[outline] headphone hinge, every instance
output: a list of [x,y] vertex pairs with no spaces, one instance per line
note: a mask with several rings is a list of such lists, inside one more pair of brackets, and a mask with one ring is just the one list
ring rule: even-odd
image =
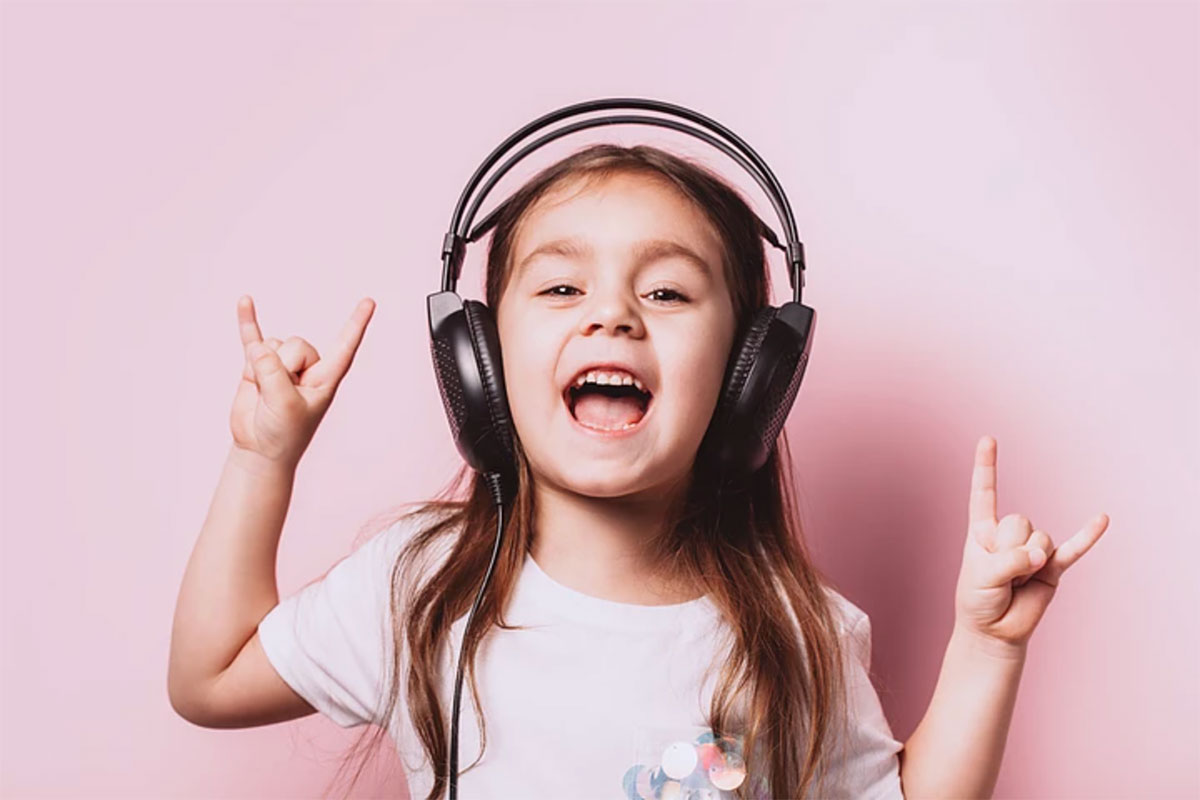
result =
[[442,260],[444,265],[448,256],[450,260],[450,272],[452,281],[457,282],[460,277],[466,246],[465,240],[451,231],[444,235],[442,250]]

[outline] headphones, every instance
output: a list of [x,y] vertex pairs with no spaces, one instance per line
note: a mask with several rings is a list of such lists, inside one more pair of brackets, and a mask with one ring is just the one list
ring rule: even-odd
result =
[[[432,356],[439,389],[458,451],[469,465],[487,478],[499,506],[512,499],[517,488],[512,419],[507,398],[498,333],[492,310],[485,303],[460,297],[455,291],[467,244],[475,241],[494,226],[500,206],[471,230],[479,206],[498,180],[522,158],[547,143],[575,131],[607,124],[648,124],[674,129],[707,141],[740,163],[763,187],[783,224],[786,248],[759,217],[760,232],[770,244],[786,253],[793,299],[779,307],[759,307],[731,350],[718,402],[700,450],[709,453],[723,482],[736,481],[757,471],[767,461],[797,393],[808,362],[816,311],[800,302],[805,261],[789,202],[779,182],[761,157],[735,133],[708,117],[678,105],[642,98],[606,98],[568,105],[532,121],[508,137],[478,167],[460,196],[443,242],[441,291],[426,296]],[[467,202],[485,174],[506,152],[531,134],[567,117],[613,108],[650,110],[688,119],[702,128],[658,116],[610,115],[575,122],[544,135],[518,151],[495,171],[467,209]],[[733,144],[733,148],[701,128],[714,131]]]
[[[484,476],[498,508],[497,534],[492,557],[466,622],[464,642],[490,579],[501,544],[505,504],[515,496],[517,486],[514,435],[503,372],[499,338],[492,310],[483,302],[462,299],[455,291],[466,248],[494,226],[503,203],[472,229],[472,223],[482,201],[498,181],[518,161],[542,145],[575,131],[606,124],[650,124],[674,129],[701,139],[724,151],[752,175],[765,190],[783,224],[786,248],[759,217],[759,232],[773,246],[787,253],[793,300],[779,307],[767,306],[757,310],[731,350],[718,403],[700,447],[699,463],[714,463],[721,483],[739,482],[760,469],[769,456],[798,391],[808,362],[816,311],[800,302],[805,262],[790,205],[777,179],[760,156],[734,133],[712,119],[684,107],[649,99],[611,97],[569,105],[536,119],[509,136],[478,167],[458,200],[442,249],[443,268],[441,290],[426,296],[434,371],[457,449],[469,465]],[[531,134],[566,117],[613,108],[649,110],[687,119],[700,127],[661,117],[616,114],[574,122],[544,135],[517,151],[494,172],[467,209],[467,202],[485,174],[508,151]],[[457,800],[458,728],[465,650],[460,646],[453,702],[449,764],[449,798]],[[721,134],[733,147],[703,129]]]

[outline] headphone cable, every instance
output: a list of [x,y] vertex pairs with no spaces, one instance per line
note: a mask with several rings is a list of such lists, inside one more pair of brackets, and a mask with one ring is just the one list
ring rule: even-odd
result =
[[458,727],[463,673],[466,637],[487,586],[490,580],[499,551],[504,524],[504,500],[501,476],[498,472],[488,472],[483,475],[493,497],[497,510],[497,531],[492,557],[464,628],[460,648],[453,701],[450,752],[449,793],[450,800],[457,800],[458,754]]

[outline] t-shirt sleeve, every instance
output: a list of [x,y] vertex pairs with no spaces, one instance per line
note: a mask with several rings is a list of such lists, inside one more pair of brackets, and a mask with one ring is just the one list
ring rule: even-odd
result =
[[859,618],[851,626],[847,642],[849,652],[847,678],[849,721],[849,745],[833,759],[830,778],[837,790],[830,790],[829,796],[870,800],[885,800],[902,799],[899,754],[904,745],[894,737],[883,710],[880,698],[870,679],[871,649],[871,624],[868,616],[858,609]]
[[281,601],[258,625],[258,634],[265,654],[282,679],[314,708],[344,728],[370,723],[379,724],[394,647],[391,630],[390,591],[391,567],[405,541],[413,534],[414,521],[405,518],[377,533],[335,565],[324,576]]

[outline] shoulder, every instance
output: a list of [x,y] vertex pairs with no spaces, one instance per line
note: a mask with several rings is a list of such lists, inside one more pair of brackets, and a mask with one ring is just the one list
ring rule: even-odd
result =
[[863,610],[835,589],[826,584],[824,589],[832,604],[838,624],[839,633],[845,635],[853,632],[865,623],[869,625],[869,617]]
[[441,563],[452,547],[455,537],[453,530],[447,529],[442,535],[432,537],[425,547],[408,547],[422,534],[451,516],[452,510],[426,504],[413,504],[380,528],[378,520],[358,536],[359,543],[351,546],[349,553],[331,567],[324,576],[309,585],[332,605],[342,605],[347,618],[367,618],[367,609],[390,608],[390,597],[401,587],[413,587]]
[[866,669],[870,670],[872,642],[871,622],[867,613],[843,595],[826,584],[825,591],[831,600],[837,621],[839,637],[846,643],[848,652],[851,658]]
[[454,543],[457,526],[452,525],[444,528],[440,534],[432,537],[423,546],[409,547],[422,535],[452,518],[456,512],[454,508],[418,502],[405,511],[400,516],[372,535],[361,546],[369,561],[389,567],[398,566],[407,572],[415,570],[423,572],[436,567],[447,557]]

